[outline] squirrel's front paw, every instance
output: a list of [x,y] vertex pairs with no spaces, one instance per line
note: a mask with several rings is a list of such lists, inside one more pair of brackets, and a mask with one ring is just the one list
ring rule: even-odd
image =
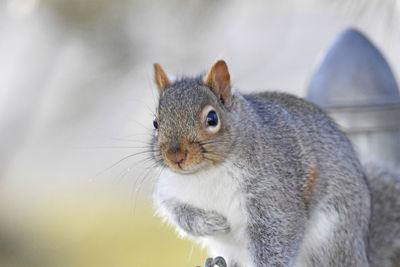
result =
[[207,231],[204,232],[208,232],[208,235],[222,234],[226,234],[230,232],[230,226],[226,218],[222,215],[214,211],[209,211],[205,217],[204,220],[204,227]]
[[215,211],[208,211],[188,205],[177,205],[174,209],[174,215],[176,222],[183,230],[192,235],[197,236],[207,236],[212,235],[225,234],[230,232],[230,226],[227,220],[224,216],[219,213]]

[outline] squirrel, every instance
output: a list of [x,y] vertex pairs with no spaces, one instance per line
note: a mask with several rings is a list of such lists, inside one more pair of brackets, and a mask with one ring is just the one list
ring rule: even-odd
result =
[[269,92],[242,94],[232,88],[227,64],[222,59],[212,66],[207,75],[193,78],[184,77],[171,82],[159,63],[154,64],[155,80],[159,93],[158,105],[153,123],[155,129],[151,142],[152,158],[162,170],[154,189],[153,198],[158,214],[175,227],[180,235],[188,237],[205,246],[213,257],[220,255],[226,259],[228,266],[240,267],[287,266],[400,266],[400,182],[398,173],[373,170],[366,174],[348,139],[335,122],[315,105],[305,100],[285,93]]

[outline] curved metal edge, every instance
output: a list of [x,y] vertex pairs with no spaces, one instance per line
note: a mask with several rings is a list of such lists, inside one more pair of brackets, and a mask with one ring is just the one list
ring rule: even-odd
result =
[[399,104],[393,105],[381,106],[383,105],[371,106],[350,107],[338,108],[333,108],[325,109],[325,111],[334,121],[340,125],[345,132],[379,131],[391,130],[400,128],[400,102]]

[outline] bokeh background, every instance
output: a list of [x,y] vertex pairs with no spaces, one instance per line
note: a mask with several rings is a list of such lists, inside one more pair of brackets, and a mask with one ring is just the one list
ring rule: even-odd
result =
[[153,81],[152,64],[159,61],[168,73],[177,76],[203,73],[218,59],[224,59],[228,62],[234,86],[243,92],[278,90],[304,96],[313,70],[324,50],[340,31],[350,26],[358,28],[368,35],[385,56],[398,80],[400,69],[400,0],[316,0],[260,1],[175,0],[167,1],[141,0],[1,0],[0,5],[0,266],[116,266],[189,266],[202,265],[207,254],[189,241],[178,239],[172,230],[155,217],[151,202],[151,191],[158,174],[146,151],[152,131],[152,121],[157,95]]

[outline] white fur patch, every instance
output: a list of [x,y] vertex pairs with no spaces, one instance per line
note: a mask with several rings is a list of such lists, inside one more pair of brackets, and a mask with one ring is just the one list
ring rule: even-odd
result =
[[330,209],[318,209],[314,211],[309,220],[309,224],[306,230],[305,234],[304,239],[301,245],[299,254],[297,258],[296,266],[310,266],[311,263],[308,262],[309,258],[313,251],[323,246],[334,236],[334,231],[339,221],[339,215],[336,210]]
[[[239,193],[239,185],[234,176],[241,172],[234,167],[223,164],[219,164],[206,170],[202,170],[196,173],[185,175],[176,173],[170,170],[164,170],[157,183],[153,197],[155,203],[158,208],[158,213],[172,223],[172,220],[169,219],[171,215],[163,205],[163,200],[172,199],[176,199],[183,203],[207,210],[214,210],[226,217],[231,227],[231,233],[224,235],[201,237],[191,237],[191,238],[207,247],[213,257],[218,256],[223,256],[228,262],[233,259],[243,266],[251,266],[248,250],[248,239],[246,230],[247,222],[246,218],[245,201],[243,194]],[[181,235],[186,236],[184,232],[176,227]]]

